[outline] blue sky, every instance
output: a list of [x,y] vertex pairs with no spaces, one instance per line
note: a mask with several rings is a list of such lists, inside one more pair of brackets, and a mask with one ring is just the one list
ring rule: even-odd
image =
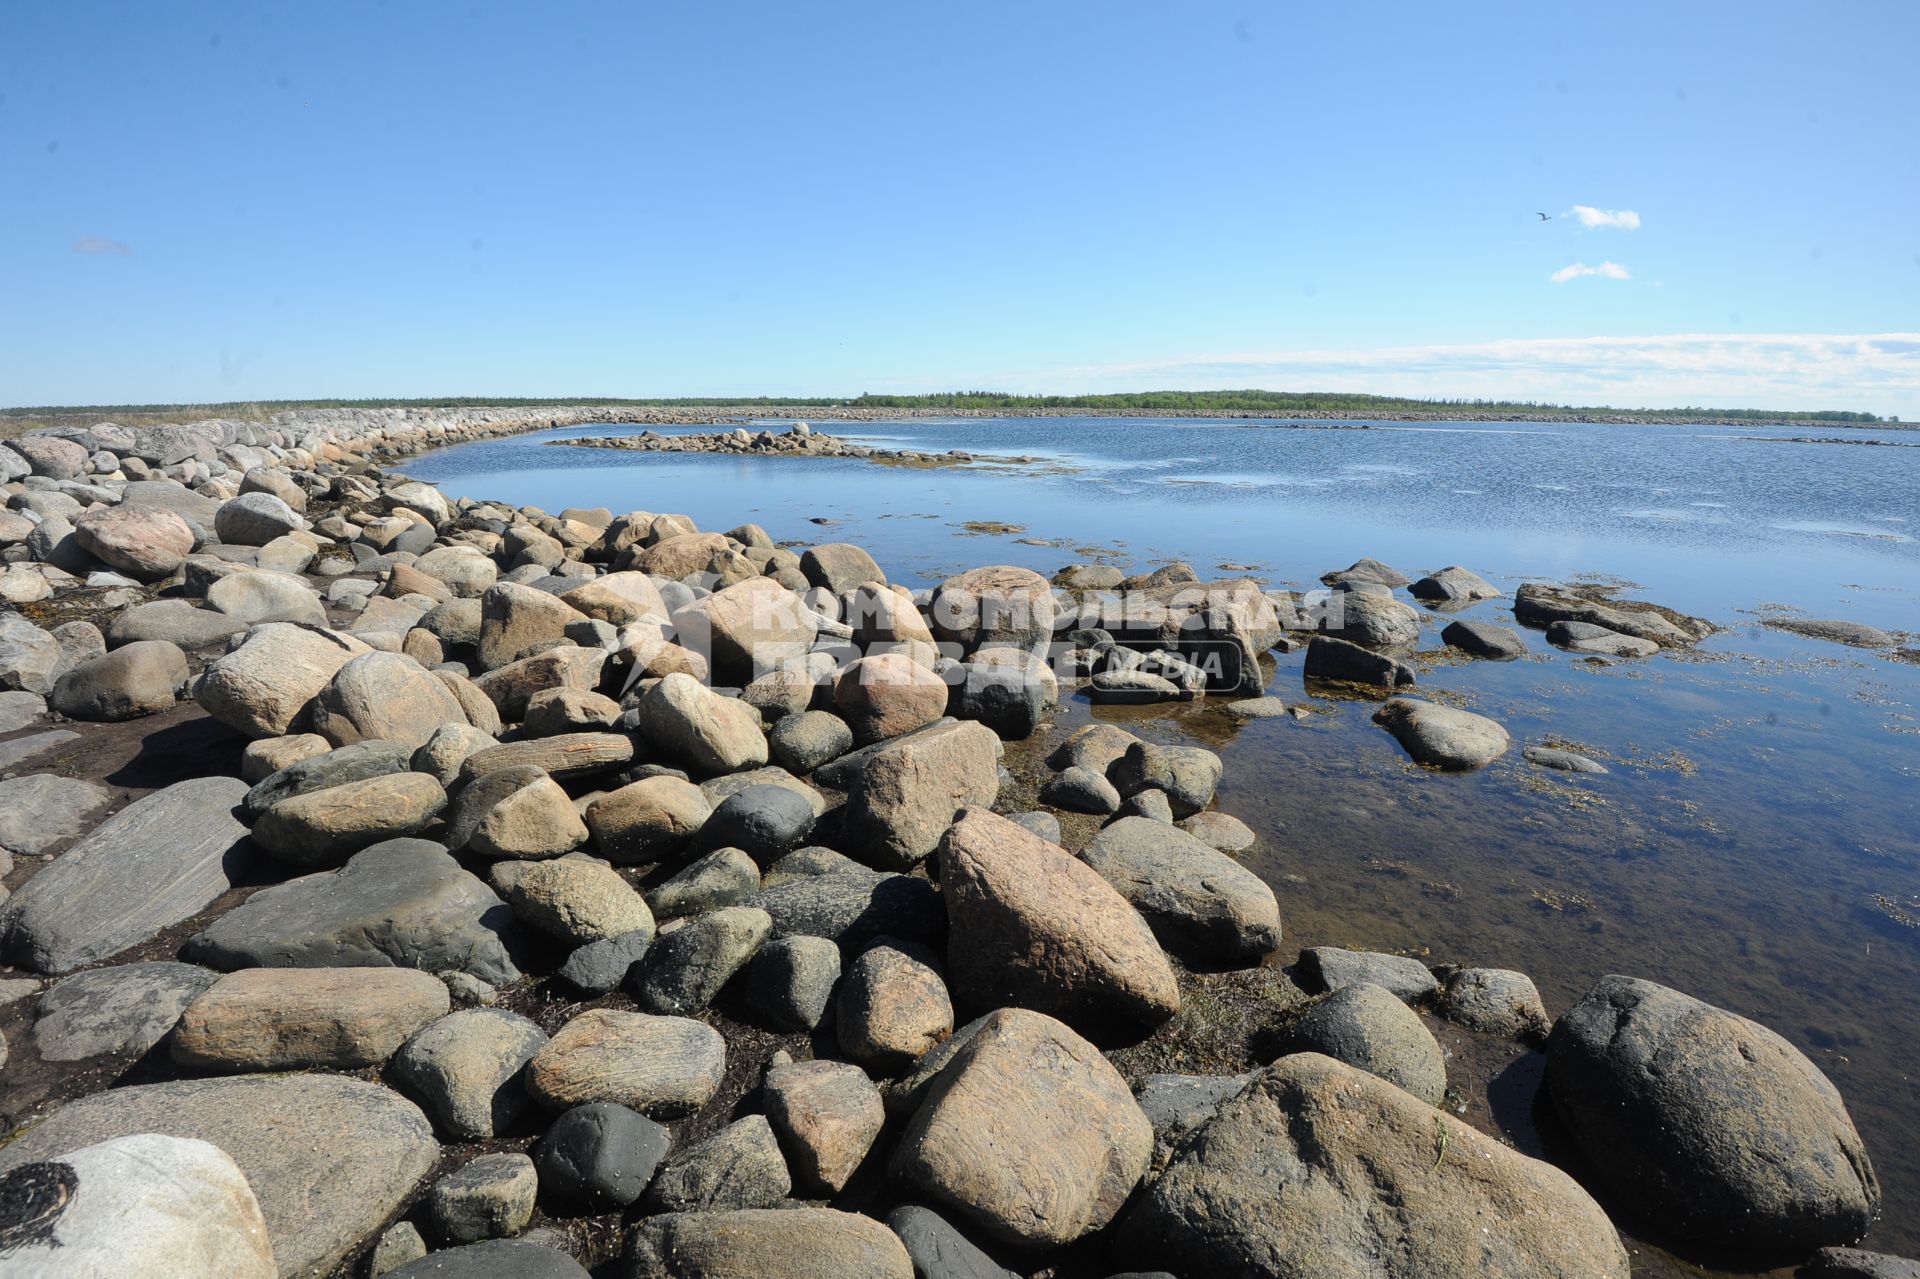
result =
[[327,396],[825,394],[970,388],[1052,391],[1238,386],[1615,402],[1858,408],[1920,419],[1920,166],[1910,86],[1920,7],[1912,3],[1408,4],[1131,3],[793,4],[88,3],[0,6],[0,404],[152,402]]

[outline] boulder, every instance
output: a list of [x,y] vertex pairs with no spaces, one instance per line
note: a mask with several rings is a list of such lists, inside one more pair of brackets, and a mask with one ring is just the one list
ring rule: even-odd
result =
[[360,781],[403,773],[408,770],[409,752],[398,743],[379,741],[357,743],[294,760],[253,785],[246,795],[246,807],[251,813],[262,814],[285,800]]
[[113,793],[96,783],[48,773],[0,780],[0,873],[10,866],[9,857],[17,855],[39,855],[89,829],[103,811],[114,803]]
[[952,1224],[933,1210],[919,1205],[908,1204],[895,1208],[887,1217],[887,1223],[900,1238],[913,1260],[916,1274],[924,1279],[1020,1279],[1017,1274],[1000,1266]]
[[201,608],[184,599],[161,599],[123,609],[108,623],[106,634],[111,645],[158,639],[175,643],[188,650],[196,650],[225,642],[249,628],[249,623],[209,608]]
[[751,577],[698,599],[673,613],[671,621],[680,645],[707,657],[714,679],[739,687],[804,655],[812,644],[816,629],[814,615],[799,595],[767,577]]
[[1145,921],[1096,871],[1023,828],[986,810],[969,808],[941,839],[938,865],[949,921],[948,978],[957,996],[974,1007],[991,1008],[1014,1004],[1087,1023],[1113,1018],[1155,1026],[1178,1012],[1181,1000],[1172,968]]
[[538,650],[564,640],[565,627],[587,616],[556,595],[514,582],[499,582],[488,588],[481,597],[481,624],[477,647],[482,666],[491,671],[530,656]]
[[1409,584],[1408,591],[1414,597],[1432,605],[1464,604],[1499,597],[1502,593],[1497,587],[1471,571],[1459,566],[1450,566]]
[[1346,640],[1317,634],[1309,642],[1302,669],[1304,679],[1368,685],[1389,689],[1415,684],[1415,672],[1404,663]]
[[649,892],[646,899],[656,918],[665,919],[693,916],[744,901],[759,889],[761,880],[760,870],[753,860],[738,848],[721,848],[694,860]]
[[717,909],[658,937],[642,964],[630,976],[628,986],[637,1005],[652,1013],[696,1014],[706,1008],[723,988],[748,962],[772,933],[772,918],[766,911],[746,904]]
[[279,801],[260,816],[252,830],[254,840],[277,859],[291,865],[307,868],[339,866],[354,854],[377,843],[413,835],[425,828],[446,805],[446,792],[437,780],[423,773],[398,772],[334,786]]
[[104,1056],[141,1057],[169,1034],[188,1005],[217,980],[220,974],[191,965],[169,962],[146,962],[111,966],[74,974],[53,984],[39,997],[32,1034],[41,1060],[58,1062],[77,1061]]
[[886,585],[887,577],[869,553],[859,546],[849,543],[828,543],[807,548],[800,556],[800,570],[810,585],[840,595],[866,585]]
[[188,684],[190,673],[185,654],[173,643],[156,640],[132,643],[81,664],[61,675],[48,698],[53,709],[71,719],[87,721],[119,721],[162,712],[174,706],[177,692]]
[[1387,729],[1415,761],[1447,771],[1469,771],[1486,765],[1506,752],[1511,742],[1505,728],[1489,718],[1449,706],[1407,698],[1393,698],[1374,714],[1373,720]]
[[734,1276],[788,1276],[792,1279],[914,1279],[915,1270],[908,1254],[896,1235],[871,1217],[816,1207],[665,1213],[642,1220],[628,1239],[625,1263],[629,1279],[717,1279]]
[[928,947],[884,938],[863,951],[851,964],[838,986],[835,1023],[839,1045],[848,1058],[883,1074],[907,1066],[946,1039],[954,1030],[954,1010],[936,957]]
[[1879,628],[1855,621],[1843,620],[1781,617],[1765,619],[1762,624],[1769,628],[1810,638],[1862,648],[1892,648],[1896,643],[1896,637]]
[[1120,808],[1123,798],[1103,774],[1085,766],[1071,766],[1052,776],[1043,785],[1040,796],[1042,802],[1067,811],[1097,815],[1110,815]]
[[1439,1016],[1471,1030],[1535,1044],[1543,1042],[1552,1024],[1536,987],[1527,975],[1509,969],[1469,968],[1448,972],[1434,1009]]
[[262,571],[228,574],[209,586],[205,594],[207,604],[225,616],[249,625],[275,621],[327,626],[328,618],[318,596],[303,580],[290,574]]
[[666,622],[669,617],[669,610],[653,580],[642,573],[625,571],[610,573],[567,591],[559,598],[583,616],[606,622],[617,628],[643,621]]
[[1124,817],[1104,828],[1082,854],[1083,860],[1143,916],[1163,945],[1193,962],[1239,967],[1258,963],[1281,944],[1281,919],[1273,890],[1253,872],[1183,831],[1146,817]]
[[935,941],[945,927],[941,895],[928,880],[901,874],[875,871],[827,848],[806,848],[789,855],[767,870],[760,891],[743,903],[764,909],[773,920],[774,937],[805,936],[828,938],[853,948],[881,935],[928,942]]
[[1562,621],[1549,623],[1545,632],[1549,643],[1572,652],[1624,658],[1638,658],[1650,656],[1659,651],[1662,645],[1651,639],[1622,633],[1604,626],[1582,621]]
[[644,778],[602,796],[587,807],[585,822],[592,835],[594,846],[601,856],[619,865],[650,864],[669,860],[682,853],[713,812],[701,788],[681,778],[664,775]]
[[194,549],[196,539],[194,530],[179,514],[157,507],[123,503],[86,512],[75,523],[75,535],[81,546],[99,560],[143,582],[156,581],[175,572]]
[[557,779],[571,779],[609,771],[630,763],[635,757],[635,744],[627,734],[612,732],[588,732],[504,743],[477,751],[462,764],[461,777],[469,783],[497,771],[535,768]]
[[[121,1087],[77,1098],[0,1149],[0,1172],[60,1156],[98,1142],[145,1133],[203,1141],[224,1151],[244,1174],[267,1226],[274,1258],[283,1277],[329,1273],[388,1221],[440,1158],[440,1148],[425,1117],[412,1104],[377,1084],[337,1075],[297,1074],[218,1078]],[[144,1182],[132,1176],[124,1184],[133,1189]],[[123,1268],[105,1273],[136,1273]]]
[[1821,1246],[1853,1243],[1863,1235],[1879,1211],[1881,1193],[1871,1163],[1839,1093],[1816,1066],[1784,1039],[1755,1022],[1646,980],[1608,975],[1557,1022],[1547,1045],[1547,1090],[1556,1113],[1607,1195],[1638,1217],[1679,1238],[1728,1244],[1789,1259]]
[[553,1112],[592,1102],[612,1101],[655,1117],[678,1117],[703,1107],[719,1088],[725,1072],[726,1046],[717,1030],[684,1017],[595,1009],[575,1015],[534,1055],[525,1072],[528,1092]]
[[888,653],[860,658],[844,666],[833,684],[833,701],[838,712],[851,728],[856,742],[866,744],[898,736],[931,723],[946,713],[949,696],[947,683],[939,675],[902,653]]
[[685,674],[667,674],[641,697],[637,710],[640,730],[651,745],[704,774],[730,773],[760,766],[767,762],[767,741],[761,730],[759,713],[739,700],[721,696]]
[[1025,740],[1035,732],[1059,699],[1058,679],[1043,657],[1012,648],[986,648],[977,651],[961,663],[961,680],[951,688],[947,711],[959,719],[981,721],[1006,740]]
[[583,731],[594,731],[610,728],[620,718],[621,708],[618,702],[600,693],[574,688],[554,688],[533,694],[528,700],[522,726],[523,732],[532,737],[545,737]]
[[1080,766],[1104,776],[1111,765],[1126,754],[1127,750],[1142,739],[1113,724],[1093,723],[1074,730],[1047,758],[1048,765],[1058,771]]
[[51,692],[62,663],[62,651],[57,639],[16,612],[0,612],[0,688],[42,695]]
[[561,1114],[534,1148],[533,1155],[543,1191],[552,1199],[571,1208],[599,1212],[627,1207],[639,1199],[671,1144],[667,1129],[626,1106],[610,1102],[592,1102],[574,1107]]
[[267,1223],[242,1171],[226,1153],[206,1142],[148,1133],[119,1137],[16,1168],[0,1178],[0,1199],[14,1206],[5,1249],[5,1272],[21,1279],[60,1276],[84,1279],[94,1276],[220,1276],[224,1279],[274,1279],[277,1274]]
[[827,938],[800,935],[774,939],[763,945],[750,962],[747,979],[748,1001],[766,1024],[783,1034],[810,1031],[819,1025],[833,997],[842,973],[840,947]]
[[263,546],[304,526],[302,518],[277,496],[263,492],[251,492],[229,499],[221,504],[214,516],[214,530],[220,542],[235,546]]
[[1529,746],[1523,749],[1523,756],[1529,763],[1559,771],[1593,775],[1606,775],[1611,770],[1588,756],[1561,749],[1542,746]]
[[27,462],[30,474],[57,480],[73,480],[85,474],[88,458],[88,449],[73,441],[49,434],[33,433],[16,437],[6,442],[6,448]]
[[1364,983],[1340,987],[1310,1004],[1292,1019],[1284,1035],[1287,1053],[1319,1053],[1389,1081],[1428,1104],[1438,1106],[1446,1091],[1445,1060],[1438,1042],[1416,1014],[1394,994],[1380,986]]
[[538,1180],[532,1160],[525,1154],[515,1151],[482,1154],[436,1181],[426,1196],[426,1212],[437,1236],[456,1245],[520,1234],[530,1222],[535,1208]]
[[1529,581],[1515,591],[1514,614],[1522,624],[1544,628],[1556,621],[1584,622],[1638,638],[1650,640],[1664,647],[1683,647],[1709,635],[1715,630],[1711,623],[1644,603],[1611,599],[1606,592],[1589,588],[1571,588]]
[[842,1191],[873,1147],[885,1122],[885,1110],[879,1091],[859,1067],[843,1062],[814,1060],[773,1066],[767,1073],[762,1089],[768,1121],[777,1136],[802,1190],[811,1196],[830,1198]]
[[767,732],[772,757],[794,773],[804,774],[841,756],[854,747],[854,735],[846,722],[830,712],[818,710],[804,710],[782,716]]
[[1371,648],[1405,648],[1419,641],[1422,617],[1419,611],[1388,596],[1362,592],[1338,593],[1327,601],[1323,627],[1326,635]]
[[1035,652],[1052,638],[1057,609],[1050,584],[1030,569],[1002,565],[976,568],[944,581],[935,591],[929,609],[934,632],[940,639],[955,643],[968,652],[997,644]]
[[939,1205],[952,1208],[996,1240],[1029,1248],[1062,1247],[1110,1223],[1147,1172],[1154,1132],[1123,1079],[1094,1046],[1053,1018],[1023,1009],[1002,1009],[986,1018],[940,1068],[901,1136],[892,1161],[892,1174]]
[[1177,822],[1178,828],[1212,848],[1224,853],[1235,854],[1247,851],[1257,843],[1258,837],[1248,825],[1232,815],[1214,809],[1194,814]]
[[414,1033],[392,1057],[391,1072],[396,1086],[425,1108],[445,1134],[456,1141],[484,1141],[502,1134],[514,1123],[529,1101],[523,1085],[524,1067],[549,1038],[535,1023],[518,1014],[495,1008],[471,1008],[451,1012]]
[[1223,764],[1218,754],[1200,747],[1161,745],[1137,741],[1105,771],[1121,797],[1131,798],[1149,789],[1164,792],[1176,817],[1184,818],[1205,809],[1211,802],[1223,772]]
[[1169,1169],[1148,1188],[1123,1220],[1116,1245],[1135,1263],[1175,1266],[1181,1273],[1283,1279],[1306,1275],[1365,1275],[1375,1279],[1627,1279],[1629,1260],[1608,1218],[1572,1178],[1550,1165],[1527,1157],[1376,1077],[1315,1053],[1283,1057],[1232,1098],[1178,1150]]
[[269,623],[252,630],[244,643],[212,664],[195,685],[194,698],[210,715],[251,738],[281,736],[291,731],[313,700],[347,661],[370,650],[363,642],[334,632],[286,623]]
[[353,1069],[383,1063],[415,1032],[448,1012],[451,1000],[446,985],[430,973],[390,968],[249,969],[222,976],[187,1008],[172,1039],[172,1057],[181,1066],[223,1073],[314,1068]]
[[1810,1263],[1798,1272],[1803,1279],[1920,1279],[1920,1261],[1856,1249],[1835,1247],[1819,1249]]
[[392,965],[431,972],[460,971],[497,985],[519,979],[500,934],[509,911],[485,884],[464,870],[440,845],[417,839],[398,839],[375,845],[353,856],[341,870],[314,874],[262,889],[186,941],[183,957],[226,971],[246,967],[331,967]]
[[1405,1002],[1420,1003],[1432,997],[1438,990],[1438,982],[1424,964],[1413,958],[1374,952],[1359,952],[1328,946],[1305,949],[1298,958],[1302,984],[1309,990],[1329,991],[1356,984],[1373,984],[1383,987]]
[[1362,558],[1346,569],[1322,575],[1321,580],[1328,585],[1358,581],[1375,583],[1391,589],[1409,586],[1412,579],[1402,572],[1375,559]]
[[1441,639],[1448,646],[1478,658],[1501,661],[1514,660],[1525,656],[1526,650],[1524,640],[1512,628],[1489,622],[1461,619],[1449,623],[1441,632]]
[[0,931],[8,961],[42,973],[61,973],[108,958],[196,914],[232,887],[247,863],[247,829],[235,815],[247,788],[236,778],[200,778],[174,784],[130,804],[32,877],[0,909]]
[[486,857],[529,860],[557,858],[585,844],[589,832],[572,800],[558,783],[536,767],[526,766],[484,774],[462,792],[461,801],[476,793],[489,796],[483,812],[470,812],[471,805],[461,803],[458,829],[467,836],[459,845]]
[[999,793],[998,740],[989,728],[976,723],[949,722],[889,744],[875,753],[851,783],[842,821],[850,845],[868,860],[887,869],[908,869],[932,852],[960,809],[990,807]]
[[538,932],[571,947],[641,932],[651,935],[655,922],[644,898],[611,867],[587,858],[561,858],[535,863],[516,876],[507,895],[517,917]]
[[312,729],[338,747],[365,740],[385,740],[400,743],[410,751],[420,748],[445,724],[467,724],[467,717],[449,688],[412,659],[395,653],[370,652],[345,662],[316,697],[312,709]]
[[760,784],[746,787],[725,798],[715,807],[698,834],[702,846],[735,848],[762,864],[769,864],[801,844],[812,830],[815,819],[814,809],[807,797],[795,789],[782,785]]
[[671,1154],[661,1167],[645,1194],[646,1206],[654,1212],[699,1212],[775,1207],[791,1193],[792,1183],[787,1164],[766,1116],[754,1113],[737,1120],[716,1133]]
[[1229,1076],[1216,1076],[1163,1073],[1146,1076],[1136,1089],[1136,1099],[1153,1126],[1156,1141],[1150,1168],[1155,1175],[1163,1171],[1187,1136],[1206,1124],[1217,1112],[1221,1104],[1241,1091],[1255,1077],[1253,1072]]

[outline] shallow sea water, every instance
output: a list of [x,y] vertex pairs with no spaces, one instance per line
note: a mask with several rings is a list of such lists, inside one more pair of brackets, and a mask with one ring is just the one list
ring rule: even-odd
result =
[[[1166,420],[1027,419],[825,424],[822,428],[883,446],[1044,459],[917,471],[838,459],[756,459],[550,447],[545,441],[620,430],[589,427],[459,446],[410,460],[404,469],[455,494],[532,504],[687,512],[705,529],[758,521],[779,541],[857,541],[897,580],[920,586],[977,563],[1018,563],[1044,572],[1088,558],[1139,570],[1178,557],[1209,577],[1249,571],[1275,585],[1304,586],[1366,554],[1415,574],[1461,563],[1509,590],[1525,579],[1600,579],[1727,628],[1692,652],[1600,667],[1554,649],[1527,629],[1528,658],[1504,665],[1453,659],[1428,630],[1417,694],[1467,706],[1507,725],[1516,749],[1487,769],[1461,777],[1418,770],[1370,719],[1372,703],[1309,695],[1295,655],[1278,657],[1269,686],[1305,716],[1241,726],[1206,702],[1145,713],[1068,705],[1058,727],[1121,716],[1135,732],[1217,748],[1228,765],[1218,801],[1263,836],[1248,860],[1277,888],[1293,950],[1323,943],[1528,971],[1556,1014],[1606,972],[1643,975],[1762,1021],[1810,1054],[1845,1095],[1886,1189],[1886,1210],[1868,1245],[1920,1254],[1920,1091],[1911,1068],[1920,1023],[1920,666],[1762,628],[1757,619],[1775,608],[1920,632],[1920,450],[1741,439],[1830,431],[1458,423],[1333,430]],[[1538,1057],[1511,1058],[1447,1035],[1469,1119],[1532,1150],[1541,1142],[1529,1105]],[[1608,776],[1576,777],[1525,764],[1518,747],[1552,741],[1603,759]],[[1726,1257],[1677,1260],[1646,1246],[1635,1255],[1636,1275],[1755,1273]],[[1463,614],[1512,624],[1508,600],[1492,600]],[[971,533],[970,520],[1020,525],[1014,533]]]

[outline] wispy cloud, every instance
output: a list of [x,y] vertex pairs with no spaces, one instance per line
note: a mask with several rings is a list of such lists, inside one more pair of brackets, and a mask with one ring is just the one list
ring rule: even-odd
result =
[[1568,213],[1588,229],[1609,228],[1631,231],[1640,229],[1641,219],[1637,212],[1629,210],[1604,210],[1591,206],[1575,205]]
[[1557,284],[1583,277],[1598,277],[1616,280],[1631,280],[1631,273],[1624,267],[1611,261],[1604,261],[1596,266],[1577,262],[1562,268],[1551,275],[1550,280]]
[[1508,399],[1626,407],[1709,406],[1856,410],[1920,420],[1920,332],[1865,335],[1779,334],[1688,334],[1667,336],[1505,340],[1474,344],[1335,350],[1222,354],[1020,373],[977,372],[935,381],[999,386],[1037,394],[1170,388],[1347,391],[1422,397]]
[[131,256],[134,252],[128,244],[108,238],[96,236],[80,236],[73,241],[71,247],[77,253],[96,256]]

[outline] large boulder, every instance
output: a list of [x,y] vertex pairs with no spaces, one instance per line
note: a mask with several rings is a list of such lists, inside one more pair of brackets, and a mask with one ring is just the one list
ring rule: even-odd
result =
[[172,1039],[172,1056],[180,1066],[220,1073],[319,1067],[349,1070],[383,1063],[413,1034],[449,1011],[448,986],[430,973],[388,968],[248,969],[223,976],[187,1008]]
[[767,764],[768,751],[758,712],[744,702],[717,694],[688,675],[675,673],[665,676],[641,698],[638,708],[639,728],[650,744],[705,774],[731,773]]
[[481,597],[481,628],[477,647],[481,663],[488,670],[500,668],[564,640],[567,625],[584,620],[586,615],[559,597],[533,587],[512,582],[500,582],[488,588]]
[[1880,1190],[1870,1160],[1839,1093],[1811,1061],[1780,1036],[1752,1021],[1646,980],[1608,975],[1561,1018],[1548,1040],[1547,1089],[1556,1112],[1607,1194],[1639,1217],[1678,1237],[1774,1252],[1787,1259],[1822,1245],[1853,1243],[1868,1229],[1880,1206]]
[[319,597],[304,580],[289,573],[262,571],[228,573],[208,586],[205,597],[208,605],[222,614],[249,625],[273,621],[281,621],[326,626],[327,616]]
[[1446,771],[1468,771],[1482,767],[1505,753],[1511,743],[1507,731],[1494,720],[1457,708],[1410,698],[1393,698],[1374,714],[1373,720],[1388,730],[1414,760]]
[[933,630],[941,639],[961,645],[966,651],[997,644],[1034,651],[1051,640],[1057,607],[1048,581],[1030,569],[1004,565],[976,568],[942,582],[929,604]]
[[1316,1052],[1368,1072],[1397,1085],[1430,1105],[1440,1105],[1446,1090],[1445,1058],[1436,1039],[1413,1010],[1384,987],[1362,983],[1340,987],[1307,1006],[1290,1022],[1285,1037],[1288,1052]]
[[828,543],[810,547],[800,555],[800,570],[810,585],[841,595],[860,587],[870,585],[884,586],[888,581],[885,574],[867,551],[852,543]]
[[668,861],[683,851],[713,811],[702,789],[683,778],[661,775],[642,779],[601,796],[588,807],[584,818],[599,855],[617,864],[647,864]]
[[762,1090],[767,1116],[805,1193],[829,1198],[843,1190],[870,1151],[887,1119],[881,1094],[861,1068],[843,1061],[812,1060],[773,1066],[767,1073]]
[[899,736],[932,723],[946,713],[950,690],[942,677],[903,653],[887,653],[856,659],[841,670],[833,685],[833,699],[837,711],[852,729],[856,743],[865,744]]
[[1323,626],[1327,635],[1371,648],[1402,648],[1418,643],[1422,619],[1419,611],[1388,596],[1364,592],[1339,592],[1328,601]]
[[75,524],[75,535],[81,546],[103,562],[141,581],[156,581],[176,571],[195,547],[195,532],[185,519],[173,512],[156,507],[125,503],[85,512]]
[[1193,961],[1240,966],[1255,964],[1280,945],[1283,930],[1273,889],[1251,871],[1182,830],[1146,817],[1125,817],[1104,828],[1081,856],[1140,913],[1166,947]]
[[224,1279],[274,1279],[277,1274],[267,1223],[242,1171],[226,1153],[203,1141],[147,1133],[119,1137],[15,1169],[0,1179],[0,1199],[14,1208],[5,1243],[5,1272],[20,1279],[138,1275],[156,1277],[220,1276]]
[[341,865],[351,855],[380,842],[412,835],[424,829],[447,804],[446,791],[436,779],[423,773],[405,771],[363,779],[306,793],[276,803],[257,820],[252,833],[259,846],[281,861],[307,869]]
[[851,848],[875,865],[892,870],[907,870],[931,853],[955,817],[963,808],[989,809],[999,793],[998,740],[984,724],[951,721],[887,744],[874,754],[852,782],[842,820]]
[[938,851],[940,878],[949,918],[948,980],[957,997],[979,1009],[1018,1005],[1083,1023],[1116,1019],[1156,1026],[1179,1011],[1180,997],[1173,970],[1146,922],[1095,870],[1017,824],[983,809],[966,809],[942,838]]
[[663,1213],[775,1207],[787,1198],[793,1188],[789,1169],[766,1116],[755,1114],[737,1120],[718,1132],[673,1153],[664,1163],[646,1192],[647,1207]]
[[185,655],[179,647],[162,639],[132,643],[76,665],[59,677],[48,700],[53,709],[73,720],[114,722],[158,713],[173,708],[177,692],[187,686],[191,675]]
[[218,973],[191,965],[171,962],[148,962],[113,965],[74,974],[55,982],[38,1000],[33,1031],[34,1046],[44,1061],[75,1061],[104,1056],[140,1057],[167,1036],[189,1004],[218,979]]
[[628,1279],[744,1279],[749,1276],[784,1276],[788,1279],[914,1279],[916,1272],[906,1249],[892,1230],[870,1217],[815,1206],[660,1214],[643,1219],[629,1237],[625,1262]]
[[673,1118],[700,1109],[720,1087],[726,1068],[726,1043],[715,1029],[690,1019],[600,1008],[582,1012],[566,1023],[534,1056],[527,1067],[526,1084],[532,1097],[555,1112],[586,1103],[614,1102],[655,1117]]
[[214,516],[215,532],[220,542],[234,546],[264,546],[278,538],[302,528],[305,521],[279,497],[263,492],[252,492],[235,497],[221,504]]
[[1154,1130],[1121,1076],[1091,1044],[1051,1017],[1022,1009],[1004,1009],[983,1020],[939,1069],[901,1137],[893,1159],[893,1175],[939,1204],[957,1210],[997,1240],[1026,1247],[1060,1247],[1108,1225],[1148,1170]]
[[235,884],[247,866],[247,829],[236,814],[247,789],[237,778],[202,778],[177,783],[130,804],[40,871],[0,907],[0,933],[9,961],[42,973],[62,973],[110,957],[198,913]]
[[926,878],[873,870],[827,848],[804,848],[782,859],[768,870],[760,890],[742,903],[764,909],[773,920],[773,937],[814,937],[830,939],[854,948],[876,937],[884,935],[925,942],[934,942],[945,926],[941,895]]
[[707,656],[714,679],[740,686],[805,654],[815,637],[815,618],[799,595],[767,577],[753,577],[707,595],[674,612],[672,620],[679,645]]
[[1007,740],[1025,740],[1037,730],[1048,712],[1059,702],[1058,678],[1045,659],[1023,650],[995,647],[979,650],[962,662],[961,681],[951,688],[950,711],[956,718],[980,721]]
[[[224,1151],[244,1174],[268,1228],[274,1260],[283,1279],[328,1274],[386,1223],[440,1158],[440,1148],[425,1117],[411,1103],[377,1084],[337,1075],[294,1074],[185,1081],[115,1088],[76,1099],[0,1148],[0,1172],[59,1157],[102,1141],[146,1133],[203,1141]],[[103,1273],[141,1273],[124,1268]]]
[[356,853],[341,870],[306,876],[263,889],[185,942],[183,957],[224,970],[252,967],[333,967],[393,965],[438,973],[455,969],[499,985],[519,978],[501,936],[511,912],[499,898],[436,843],[397,838]]
[[549,1037],[530,1019],[499,1008],[467,1008],[450,1013],[413,1034],[393,1057],[391,1068],[394,1084],[426,1108],[447,1135],[458,1141],[484,1141],[509,1129],[529,1102],[523,1083],[524,1067]]
[[1286,1056],[1258,1075],[1179,1148],[1166,1172],[1151,1184],[1122,1221],[1117,1245],[1133,1263],[1231,1279],[1297,1279],[1302,1276],[1365,1276],[1369,1279],[1627,1279],[1629,1260],[1605,1214],[1571,1177],[1548,1164],[1526,1157],[1385,1081],[1317,1053]]
[[245,642],[212,664],[194,686],[195,699],[210,715],[247,736],[257,738],[285,735],[300,723],[311,702],[345,663],[370,650],[362,641],[338,633],[289,623],[269,623],[252,630]]
[[370,652],[346,662],[315,698],[312,711],[312,730],[339,746],[366,740],[388,740],[416,749],[424,745],[443,725],[469,722],[459,702],[446,685],[412,659],[395,653]]

